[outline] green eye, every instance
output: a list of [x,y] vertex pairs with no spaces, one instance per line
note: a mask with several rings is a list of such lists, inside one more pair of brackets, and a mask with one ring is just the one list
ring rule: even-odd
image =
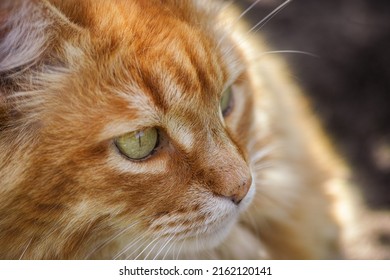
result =
[[230,86],[228,89],[226,89],[222,96],[220,103],[221,110],[223,115],[226,116],[230,111],[232,107],[232,90]]
[[158,133],[156,128],[146,128],[148,129],[128,133],[121,136],[115,139],[115,143],[120,152],[127,157],[133,160],[140,160],[145,158],[152,154],[158,143]]

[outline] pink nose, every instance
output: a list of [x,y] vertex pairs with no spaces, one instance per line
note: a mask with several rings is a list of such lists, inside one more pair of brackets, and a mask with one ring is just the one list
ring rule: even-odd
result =
[[238,205],[244,199],[248,192],[252,183],[252,177],[250,176],[240,184],[234,192],[233,195],[228,196],[224,196],[227,198],[231,200],[234,204]]

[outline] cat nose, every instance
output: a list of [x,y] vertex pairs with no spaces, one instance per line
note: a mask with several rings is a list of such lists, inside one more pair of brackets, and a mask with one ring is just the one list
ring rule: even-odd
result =
[[230,199],[234,204],[239,205],[242,200],[244,199],[248,192],[251,186],[252,182],[252,177],[250,176],[240,184],[238,186],[234,193],[230,196],[226,196],[226,198]]

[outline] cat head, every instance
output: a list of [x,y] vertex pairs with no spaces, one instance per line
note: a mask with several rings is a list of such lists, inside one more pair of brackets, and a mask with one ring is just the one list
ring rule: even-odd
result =
[[207,1],[141,0],[30,1],[6,1],[1,4],[0,25],[0,257],[9,258],[160,257],[167,256],[179,248],[183,251],[194,251],[219,244],[227,234],[239,215],[249,204],[254,192],[247,148],[250,137],[252,113],[252,97],[245,56],[233,34],[227,27],[228,20],[221,5]]

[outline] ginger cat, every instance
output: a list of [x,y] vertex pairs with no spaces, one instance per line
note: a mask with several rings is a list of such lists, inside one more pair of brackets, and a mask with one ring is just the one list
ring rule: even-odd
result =
[[326,259],[343,257],[340,245],[344,230],[337,215],[337,188],[343,185],[346,174],[340,161],[335,157],[298,89],[288,77],[288,72],[279,57],[263,55],[270,50],[241,22],[240,15],[233,6],[220,1],[192,0],[19,0],[0,3],[0,259],[168,259]]

